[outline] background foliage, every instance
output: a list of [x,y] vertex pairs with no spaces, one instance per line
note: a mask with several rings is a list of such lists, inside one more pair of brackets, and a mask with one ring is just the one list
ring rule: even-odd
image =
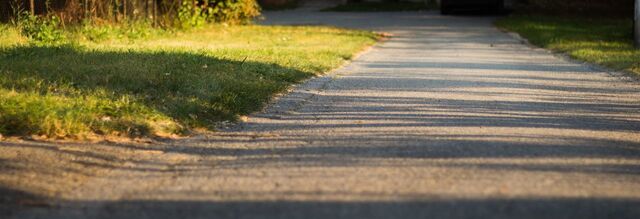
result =
[[184,24],[197,24],[205,22],[244,23],[249,22],[261,12],[256,0],[34,0],[32,5],[30,0],[2,0],[0,4],[0,17],[6,21],[19,17],[22,12],[33,12],[38,15],[54,15],[58,17],[62,25],[73,23],[78,23],[88,20],[99,23],[117,23],[144,20],[151,21],[154,25],[165,26],[184,26]]

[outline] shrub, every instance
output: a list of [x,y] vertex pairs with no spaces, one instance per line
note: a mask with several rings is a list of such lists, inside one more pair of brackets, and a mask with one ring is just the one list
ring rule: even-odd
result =
[[251,22],[252,19],[260,14],[260,8],[255,0],[214,0],[210,1],[206,0],[184,0],[178,10],[178,20],[177,18],[178,26],[184,29],[201,27],[208,22],[221,23],[226,23],[243,24]]
[[199,27],[203,26],[207,21],[210,14],[211,14],[212,8],[209,7],[199,6],[197,0],[187,0],[182,2],[181,6],[178,9],[178,22],[180,27],[184,29],[190,28]]
[[255,0],[217,0],[213,1],[211,11],[211,17],[212,21],[216,22],[233,23],[242,23],[240,24],[248,23],[254,18],[260,15],[260,8]]
[[43,17],[27,14],[29,13],[22,13],[21,17],[18,20],[18,26],[20,27],[22,34],[32,40],[38,44],[45,44],[49,45],[56,44],[60,44],[64,42],[65,36],[63,32],[60,28],[60,19],[56,16]]
[[[204,22],[247,23],[260,14],[260,8],[255,0],[125,0],[46,0],[35,1],[34,13],[38,15],[51,14],[57,14],[64,24],[71,23],[80,23],[86,20],[92,20],[109,23],[125,23],[133,20],[138,21],[142,20],[151,21],[155,24],[165,27],[173,25],[182,26],[199,26]],[[15,18],[17,14],[11,12],[18,10],[30,10],[28,1],[18,0],[2,0],[0,4],[0,15],[10,18]],[[5,1],[16,1],[15,5]]]

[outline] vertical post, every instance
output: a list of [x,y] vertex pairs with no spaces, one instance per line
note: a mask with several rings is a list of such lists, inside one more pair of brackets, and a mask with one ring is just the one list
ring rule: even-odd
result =
[[153,26],[156,27],[157,25],[157,8],[159,7],[157,1],[158,0],[153,0],[152,3],[152,18]]
[[35,0],[31,0],[29,1],[30,7],[30,11],[31,15],[35,15]]
[[83,3],[82,8],[83,6],[84,12],[84,18],[82,19],[88,19],[89,15],[88,2],[90,0],[84,0]]
[[144,14],[145,22],[148,18],[149,20],[149,0],[145,0],[144,3]]
[[636,48],[640,48],[640,0],[636,0],[635,2],[634,19],[634,40]]
[[119,0],[114,0],[113,8],[114,14],[115,23],[118,23],[118,17],[120,13],[120,7]]

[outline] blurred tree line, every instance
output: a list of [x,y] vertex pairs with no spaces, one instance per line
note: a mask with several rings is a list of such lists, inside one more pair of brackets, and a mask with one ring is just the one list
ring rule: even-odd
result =
[[169,26],[187,22],[221,22],[244,23],[249,21],[260,14],[260,8],[255,0],[0,0],[0,20],[7,21],[14,18],[25,12],[34,15],[53,15],[59,18],[63,25],[77,23],[87,20],[95,22],[114,23],[135,20],[148,20],[159,26]]

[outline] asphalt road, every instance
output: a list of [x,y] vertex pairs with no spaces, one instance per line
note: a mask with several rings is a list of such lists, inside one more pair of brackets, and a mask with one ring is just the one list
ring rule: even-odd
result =
[[223,132],[155,146],[121,146],[133,150],[147,150],[151,157],[143,162],[131,162],[76,189],[58,207],[26,209],[14,214],[15,218],[401,218],[640,218],[640,85],[615,73],[610,73],[559,57],[540,49],[532,48],[493,27],[491,17],[445,17],[432,13],[322,13],[306,11],[285,11],[266,14],[265,25],[306,25],[325,24],[390,32],[393,36],[390,40],[375,47],[341,69],[302,85],[263,112],[250,117],[247,122]]

